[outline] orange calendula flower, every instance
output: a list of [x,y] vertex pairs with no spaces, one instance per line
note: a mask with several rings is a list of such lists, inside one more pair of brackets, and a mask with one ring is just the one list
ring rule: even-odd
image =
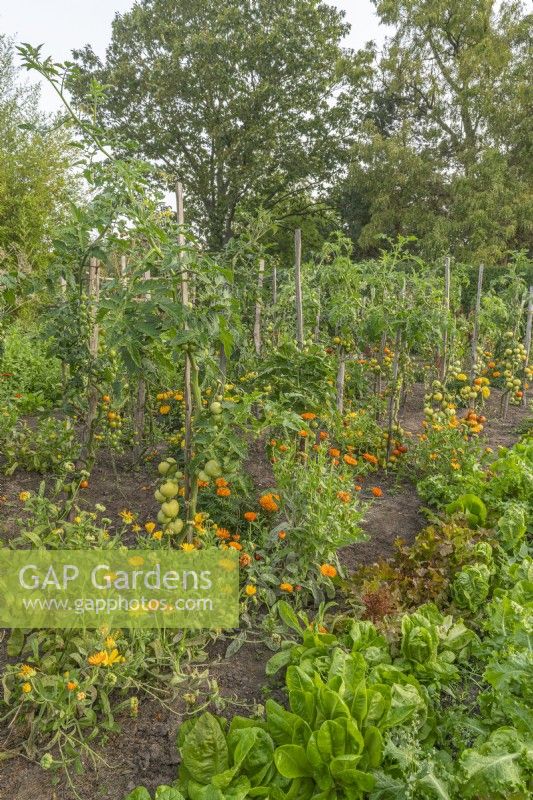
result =
[[293,585],[287,582],[282,582],[279,586],[280,590],[289,593],[293,591]]
[[255,586],[251,584],[248,584],[245,588],[245,594],[250,597],[255,596],[257,592],[257,590]]
[[323,441],[329,438],[329,434],[325,431],[320,431],[319,435],[319,439]]
[[280,499],[278,498],[280,497],[272,494],[273,493],[269,493],[260,497],[259,502],[260,506],[265,510],[271,512],[275,512],[279,510],[279,507],[274,498]]
[[159,413],[162,415],[168,415],[171,409],[170,405],[164,404],[165,405],[161,405],[159,409]]
[[329,455],[333,458],[339,458],[341,454],[339,449],[333,447],[329,449]]
[[345,503],[349,503],[351,499],[351,496],[349,492],[345,491],[341,491],[337,492],[337,497],[341,502]]
[[228,483],[226,479],[222,477],[220,477],[216,479],[215,484],[218,488],[224,488],[228,486]]
[[198,480],[197,483],[198,487],[201,488],[206,488],[208,485],[209,487],[209,482],[205,481]]
[[333,565],[329,564],[322,564],[320,567],[320,572],[322,576],[332,578],[336,577],[337,573],[336,569]]
[[69,681],[67,684],[67,690],[69,691],[73,691],[78,688],[78,686],[77,682],[73,681]]
[[219,527],[216,532],[216,536],[221,539],[224,540],[230,539],[231,537],[229,530]]
[[307,431],[302,429],[302,430],[299,431],[299,435],[301,438],[305,438],[309,435]]
[[368,453],[364,453],[363,455],[363,459],[364,459],[369,463],[376,465],[378,463],[378,459],[375,455]]
[[283,530],[278,532],[278,537],[280,540],[284,540],[286,537],[287,536],[286,531]]
[[351,466],[355,466],[358,464],[358,460],[352,456],[347,454],[343,456],[343,460],[346,464]]
[[235,541],[230,541],[232,542],[229,542],[228,546],[238,551],[242,550],[242,546],[240,543]]
[[279,450],[282,452],[286,452],[288,449],[288,445],[284,444],[280,444],[279,446]]
[[362,490],[362,486],[358,484],[354,486],[354,488],[356,492],[360,492]]
[[381,497],[383,494],[383,492],[381,488],[377,487],[373,487],[371,490],[373,495],[376,497]]
[[256,512],[252,512],[250,511],[244,513],[244,519],[248,522],[252,522],[256,521],[258,516]]
[[229,488],[225,487],[221,487],[217,489],[216,494],[221,497],[227,497],[231,495],[231,491]]
[[300,415],[300,417],[305,421],[311,421],[315,419],[317,415],[315,413],[311,412],[305,412]]
[[252,560],[251,556],[247,553],[243,553],[240,557],[239,559],[239,563],[242,568],[244,568],[250,565]]

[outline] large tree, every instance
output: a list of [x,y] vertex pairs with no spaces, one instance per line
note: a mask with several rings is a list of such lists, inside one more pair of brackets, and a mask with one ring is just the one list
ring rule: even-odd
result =
[[69,86],[78,102],[83,102],[93,77],[108,88],[99,112],[102,121],[123,140],[133,140],[147,158],[161,167],[169,187],[178,178],[184,183],[189,199],[189,212],[204,231],[210,247],[217,248],[230,239],[238,205],[251,197],[272,207],[279,193],[302,190],[303,194],[333,175],[339,163],[339,151],[347,147],[349,124],[354,108],[349,88],[364,70],[364,57],[359,68],[340,44],[348,29],[341,12],[319,0],[139,0],[130,11],[114,18],[111,41],[103,63],[89,46],[73,53],[80,70]]
[[375,72],[375,100],[355,148],[349,177],[340,194],[339,204],[359,196],[357,225],[346,215],[347,223],[360,235],[359,242],[366,249],[378,244],[380,234],[417,233],[428,255],[438,255],[449,248],[460,257],[497,261],[503,259],[508,249],[530,245],[532,209],[531,180],[530,87],[531,62],[530,39],[532,18],[526,16],[522,2],[511,0],[374,0],[381,21],[394,27]]
[[64,134],[57,131],[39,110],[39,94],[36,88],[23,84],[15,64],[13,43],[6,36],[0,36],[0,257],[22,260],[30,267],[39,268],[45,264],[50,254],[53,231],[65,206],[69,188],[67,147]]

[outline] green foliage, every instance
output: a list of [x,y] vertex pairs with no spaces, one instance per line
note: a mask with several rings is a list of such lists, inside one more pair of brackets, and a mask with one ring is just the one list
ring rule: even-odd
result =
[[0,402],[9,400],[15,405],[20,414],[34,413],[38,409],[50,408],[56,405],[61,395],[61,367],[58,357],[49,355],[50,340],[44,337],[41,328],[33,329],[26,324],[19,322],[7,330],[0,352]]
[[36,89],[21,86],[18,80],[18,71],[14,63],[14,49],[11,41],[0,34],[0,264],[12,263],[24,272],[43,267],[49,260],[50,243],[53,229],[64,210],[68,195],[68,173],[69,159],[66,136],[56,130],[37,110],[38,93]]
[[[151,0],[116,18],[105,64],[101,62],[90,46],[74,52],[78,68],[68,82],[78,102],[85,103],[92,80],[106,88],[96,111],[101,121],[122,139],[138,141],[144,156],[163,166],[162,181],[172,183],[178,176],[187,188],[189,212],[205,231],[210,246],[218,250],[233,234],[236,211],[243,198],[265,199],[269,204],[331,173],[339,156],[352,111],[349,78],[357,79],[357,67],[352,64],[339,44],[347,29],[339,12],[331,6],[299,0],[251,3],[246,0],[196,1],[184,6],[165,0]],[[157,58],[145,58],[146,52],[158,53]]]
[[501,4],[454,0],[445,6],[433,0],[375,0],[379,20],[394,27],[375,70],[374,90],[367,119],[355,145],[348,179],[337,193],[336,206],[358,237],[358,243],[366,252],[379,248],[381,235],[416,234],[421,251],[428,257],[441,256],[451,250],[459,260],[480,260],[490,264],[505,261],[509,250],[530,246],[531,234],[527,220],[531,213],[531,194],[528,178],[527,94],[528,68],[527,42],[530,20],[523,3],[510,0]]

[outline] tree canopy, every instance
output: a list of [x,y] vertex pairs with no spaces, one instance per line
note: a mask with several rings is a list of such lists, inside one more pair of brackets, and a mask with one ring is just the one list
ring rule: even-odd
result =
[[2,258],[20,257],[32,266],[41,266],[49,254],[52,230],[66,199],[68,162],[65,135],[53,129],[38,111],[38,91],[33,87],[24,86],[20,81],[14,59],[12,42],[4,36],[0,36],[0,249]]
[[336,200],[348,224],[355,232],[364,251],[377,246],[381,234],[417,234],[426,255],[433,256],[449,249],[459,257],[498,261],[511,249],[531,245],[532,196],[531,191],[531,135],[528,123],[531,95],[529,76],[531,72],[530,36],[532,17],[525,14],[523,4],[515,0],[446,0],[374,0],[380,20],[394,28],[374,71],[374,97],[354,147],[350,173]]
[[108,87],[100,111],[101,119],[123,140],[136,140],[146,157],[159,166],[169,187],[179,178],[187,188],[190,213],[206,232],[209,245],[217,249],[230,238],[238,205],[253,196],[270,207],[289,191],[307,192],[335,174],[352,135],[355,104],[352,88],[364,74],[368,55],[356,60],[340,44],[348,28],[340,11],[316,0],[141,0],[127,13],[115,16],[110,44],[103,63],[89,46],[73,54],[80,70],[70,85],[78,102],[83,102],[93,78]]

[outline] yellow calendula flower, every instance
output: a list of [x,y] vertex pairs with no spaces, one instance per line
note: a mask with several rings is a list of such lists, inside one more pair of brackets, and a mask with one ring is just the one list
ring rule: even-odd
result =
[[118,649],[115,648],[109,651],[100,651],[88,657],[88,663],[92,666],[101,666],[110,667],[116,664],[124,663],[126,657],[119,655]]
[[163,532],[160,530],[158,530],[153,532],[152,537],[154,540],[159,541],[161,540],[163,536]]
[[30,498],[31,494],[29,491],[21,491],[18,497],[21,502],[25,502]]
[[129,524],[128,525],[133,523],[135,519],[135,514],[134,514],[130,511],[126,510],[122,510],[119,514],[125,524]]
[[180,545],[181,549],[185,552],[191,552],[195,550],[196,548],[194,544],[189,542],[185,542]]
[[159,409],[159,413],[162,415],[167,415],[169,414],[171,409],[170,405],[164,404],[165,405],[161,405]]
[[145,524],[145,530],[150,534],[152,534],[156,528],[156,523],[151,521],[146,523]]
[[33,688],[31,684],[32,683],[26,682],[22,684],[22,691],[27,694],[31,692]]
[[33,678],[36,674],[36,670],[28,664],[23,664],[20,669],[19,674],[18,672],[19,677],[24,678]]
[[104,664],[107,655],[105,651],[99,651],[89,656],[87,660],[90,666],[99,666]]
[[248,584],[245,588],[245,594],[250,597],[254,596],[257,592],[257,588],[253,585],[252,584]]
[[105,645],[107,649],[111,650],[115,648],[116,648],[116,642],[113,636],[112,637],[111,635],[106,637],[105,641]]

